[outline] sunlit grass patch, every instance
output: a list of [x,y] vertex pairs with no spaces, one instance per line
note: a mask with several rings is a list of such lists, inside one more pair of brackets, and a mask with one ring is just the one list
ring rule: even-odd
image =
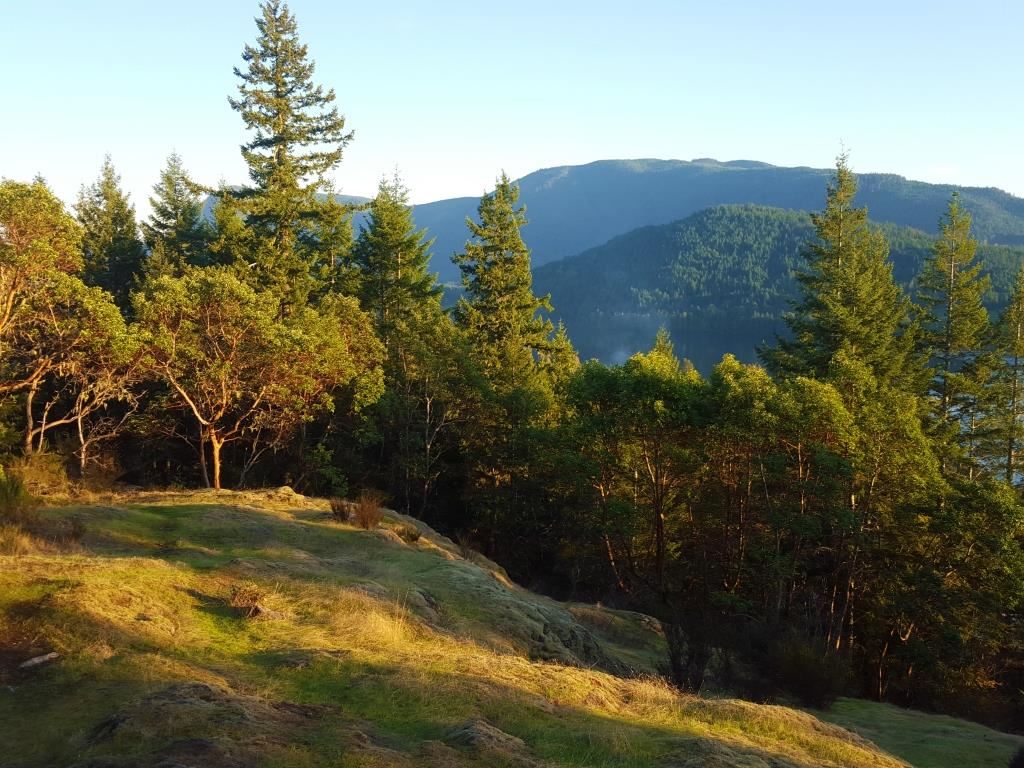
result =
[[[189,731],[237,757],[255,753],[252,732],[277,734],[261,748],[266,764],[281,766],[434,766],[522,764],[523,755],[495,755],[445,741],[452,729],[480,720],[524,742],[528,758],[546,766],[633,767],[679,765],[755,766],[901,766],[860,738],[794,710],[681,695],[658,677],[620,677],[588,667],[558,638],[559,621],[599,640],[611,663],[650,672],[663,641],[650,621],[638,615],[579,605],[566,606],[510,585],[492,563],[465,560],[458,547],[411,520],[388,512],[380,529],[368,532],[332,519],[328,505],[282,494],[262,503],[259,494],[147,495],[43,511],[44,518],[82,517],[86,531],[79,553],[41,552],[0,560],[0,637],[19,659],[45,650],[60,653],[59,661],[29,676],[16,674],[2,656],[15,690],[0,689],[0,723],[8,723],[23,766],[66,764],[88,757],[143,754]],[[256,596],[257,616],[234,605],[243,592]],[[399,537],[392,528],[416,525],[417,537]],[[192,725],[178,729],[162,722],[173,717]]]

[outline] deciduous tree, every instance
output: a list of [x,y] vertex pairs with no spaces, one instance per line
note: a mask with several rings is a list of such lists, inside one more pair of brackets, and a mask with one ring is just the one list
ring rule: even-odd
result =
[[[373,380],[370,363],[352,352],[365,343],[368,322],[351,301],[320,313],[307,309],[294,313],[285,321],[280,320],[278,298],[272,293],[256,291],[224,268],[189,270],[180,278],[163,277],[150,281],[135,299],[135,308],[156,373],[166,381],[178,403],[194,419],[198,430],[198,454],[205,483],[219,489],[222,483],[222,448],[229,443],[246,442],[250,457],[281,445],[300,425],[320,412],[332,410],[334,390],[368,375]],[[359,392],[372,400],[380,391]]]

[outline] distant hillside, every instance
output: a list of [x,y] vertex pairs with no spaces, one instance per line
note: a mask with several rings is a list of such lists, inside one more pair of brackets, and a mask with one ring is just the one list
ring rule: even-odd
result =
[[[707,372],[727,351],[746,361],[756,361],[755,348],[785,331],[781,316],[797,293],[793,270],[803,265],[802,248],[814,235],[808,213],[749,205],[713,207],[671,224],[640,228],[581,254],[534,270],[536,291],[551,293],[557,317],[563,320],[581,355],[615,363],[639,350],[648,348],[659,326],[669,327],[679,353]],[[917,229],[882,224],[890,241],[895,278],[910,289],[931,249],[934,238]],[[988,304],[995,309],[1005,304],[1024,254],[1024,246],[981,246],[980,254],[993,278]]]
[[[642,226],[670,223],[709,207],[726,204],[756,204],[796,210],[820,210],[832,169],[786,168],[750,161],[721,162],[705,159],[688,162],[675,160],[612,160],[541,170],[520,178],[521,200],[526,206],[529,223],[522,233],[532,252],[535,267],[573,255]],[[872,219],[934,232],[955,186],[923,183],[888,174],[860,174],[858,201],[868,207]],[[444,282],[458,282],[458,272],[450,260],[451,253],[461,251],[467,238],[465,217],[475,215],[478,198],[466,197],[415,206],[415,221],[436,237],[433,266]],[[992,188],[960,188],[964,206],[974,215],[975,233],[981,240],[1001,244],[1024,244],[1024,200]]]

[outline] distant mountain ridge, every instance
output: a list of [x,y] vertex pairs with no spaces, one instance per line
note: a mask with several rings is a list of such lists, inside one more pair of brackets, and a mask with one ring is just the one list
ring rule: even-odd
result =
[[[659,326],[670,329],[677,352],[706,373],[727,351],[748,362],[756,361],[756,346],[772,343],[776,335],[786,332],[782,316],[798,292],[793,272],[803,266],[802,249],[815,236],[809,213],[752,205],[712,207],[670,224],[641,227],[573,257],[536,268],[533,282],[538,293],[551,292],[556,318],[563,321],[582,358],[596,357],[606,362],[619,362],[629,355],[649,347]],[[934,236],[916,229],[886,223],[880,225],[889,240],[895,279],[911,291],[934,243]],[[994,312],[1005,305],[1024,257],[1024,246],[984,245],[978,251],[993,282],[986,302]]]
[[[604,160],[582,165],[542,169],[519,179],[521,202],[526,206],[529,223],[522,232],[536,268],[600,245],[614,237],[643,226],[665,224],[717,205],[752,204],[795,210],[819,210],[824,204],[826,186],[834,170],[802,167],[787,168],[750,160],[722,162],[708,158],[690,161],[641,159],[633,160]],[[872,219],[934,232],[954,190],[960,190],[963,205],[973,214],[975,234],[980,240],[996,244],[1024,244],[1024,199],[994,188],[962,187],[913,181],[894,174],[860,174],[858,203],[867,206]],[[450,261],[451,254],[462,250],[468,235],[464,219],[475,215],[478,198],[452,198],[414,206],[415,221],[435,238],[433,267],[443,282],[458,283],[458,271]]]
[[[690,161],[649,159],[601,160],[582,165],[553,167],[532,172],[518,180],[529,223],[522,232],[537,267],[575,255],[642,226],[667,224],[716,205],[751,204],[803,211],[821,210],[832,169],[776,166],[753,160],[720,161],[703,158]],[[1024,200],[1001,190],[910,181],[896,174],[860,174],[858,203],[867,206],[872,219],[934,232],[953,190],[960,190],[963,205],[973,214],[975,235],[982,241],[998,244],[1024,244]],[[458,197],[413,206],[415,222],[435,238],[432,266],[442,283],[460,284],[459,271],[451,261],[452,254],[462,251],[468,237],[466,217],[475,216],[480,197]],[[339,195],[338,199],[355,205],[367,202],[367,197]],[[357,233],[364,214],[358,214],[355,223]],[[211,199],[207,199],[204,213],[208,216]]]

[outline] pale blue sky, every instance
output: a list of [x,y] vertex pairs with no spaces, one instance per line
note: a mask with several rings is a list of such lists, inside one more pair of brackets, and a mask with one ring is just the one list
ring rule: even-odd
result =
[[[997,187],[1024,196],[1024,6],[1012,0],[830,3],[776,0],[508,2],[361,2],[294,0],[290,3],[317,67],[316,80],[337,90],[338,104],[356,135],[335,178],[342,192],[372,195],[380,176],[399,166],[416,202],[484,192],[502,168],[515,177],[543,167],[611,158],[754,159],[782,165],[828,166],[844,144],[856,171],[888,171],[923,180]],[[177,150],[198,180],[240,182],[246,173],[237,149],[244,137],[241,121],[227,104],[243,44],[255,39],[256,0],[177,0],[171,3],[0,0],[0,63],[5,74],[0,91],[0,176],[25,180],[40,172],[67,202],[97,174],[104,153],[109,151],[140,212],[168,152]]]

